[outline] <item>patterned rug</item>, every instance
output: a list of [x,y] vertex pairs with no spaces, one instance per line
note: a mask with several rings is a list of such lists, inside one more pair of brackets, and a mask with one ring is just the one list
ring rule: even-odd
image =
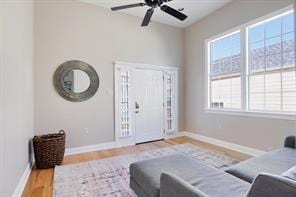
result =
[[183,154],[208,165],[219,169],[223,169],[239,162],[238,161],[225,155],[215,153],[202,149],[190,144],[182,144],[179,145],[142,152],[134,154],[131,154],[104,159],[70,165],[56,167],[54,177],[54,191],[53,195],[56,197],[136,197],[135,193],[129,187],[129,165],[134,162],[178,153]]

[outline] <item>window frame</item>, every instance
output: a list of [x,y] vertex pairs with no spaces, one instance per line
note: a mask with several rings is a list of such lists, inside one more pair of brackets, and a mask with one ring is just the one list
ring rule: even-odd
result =
[[[292,120],[296,120],[296,112],[280,112],[264,111],[250,110],[249,107],[249,58],[248,49],[249,45],[248,36],[248,29],[255,26],[259,25],[261,23],[265,23],[281,16],[294,12],[295,16],[295,11],[292,5],[261,17],[239,26],[231,29],[220,34],[205,40],[205,103],[205,112],[208,113],[224,114],[229,115],[250,116],[257,117],[270,118]],[[217,108],[211,108],[211,102],[210,67],[210,44],[213,42],[234,34],[240,32],[241,50],[241,109]]]

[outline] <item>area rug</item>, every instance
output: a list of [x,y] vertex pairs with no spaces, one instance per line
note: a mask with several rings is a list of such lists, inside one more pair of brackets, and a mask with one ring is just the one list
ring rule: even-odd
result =
[[219,169],[223,169],[239,162],[239,161],[222,154],[214,153],[200,148],[191,144],[182,144],[179,145],[163,148],[141,152],[139,153],[113,157],[105,159],[97,160],[83,163],[61,166],[55,168],[54,179],[54,191],[53,195],[56,197],[136,197],[136,195],[129,187],[129,165],[134,162],[178,153],[183,154],[205,164]]

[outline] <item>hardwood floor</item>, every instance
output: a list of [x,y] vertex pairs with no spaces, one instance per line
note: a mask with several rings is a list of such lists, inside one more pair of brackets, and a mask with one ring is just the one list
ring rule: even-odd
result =
[[[155,149],[165,147],[186,143],[190,143],[210,151],[221,153],[240,160],[244,160],[250,157],[247,155],[230,150],[213,145],[198,141],[188,137],[180,137],[162,141],[158,141],[134,146],[131,146],[106,150],[87,153],[68,156],[65,157],[62,165],[66,165],[71,164],[110,157],[127,154],[135,153],[147,150]],[[22,196],[25,197],[51,197],[53,190],[53,183],[54,169],[49,169],[43,170],[33,169],[31,173]]]

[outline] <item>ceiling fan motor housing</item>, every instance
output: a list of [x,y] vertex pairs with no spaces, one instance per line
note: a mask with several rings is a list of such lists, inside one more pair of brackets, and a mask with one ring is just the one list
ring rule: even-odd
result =
[[149,6],[155,8],[162,5],[164,2],[163,0],[145,0],[145,3]]

